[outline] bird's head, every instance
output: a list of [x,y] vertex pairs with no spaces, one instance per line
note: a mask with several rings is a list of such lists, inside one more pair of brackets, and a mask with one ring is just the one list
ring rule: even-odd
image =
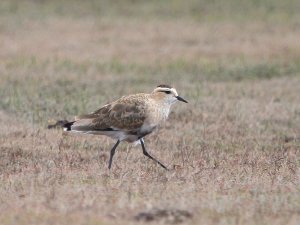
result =
[[162,85],[157,86],[152,93],[153,94],[157,96],[157,97],[161,99],[165,102],[171,105],[172,104],[178,101],[182,101],[183,102],[188,103],[186,100],[179,96],[175,88],[171,87],[172,86],[162,84]]

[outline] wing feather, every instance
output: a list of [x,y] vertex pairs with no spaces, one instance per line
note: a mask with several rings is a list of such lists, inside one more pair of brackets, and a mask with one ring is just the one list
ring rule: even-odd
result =
[[126,131],[138,130],[143,124],[146,118],[146,105],[144,99],[141,97],[145,97],[144,95],[138,94],[137,95],[125,96],[114,102],[109,104],[105,105],[91,114],[83,115],[79,116],[75,118],[75,122],[71,128],[75,130],[86,131],[97,131],[120,130],[128,130]]

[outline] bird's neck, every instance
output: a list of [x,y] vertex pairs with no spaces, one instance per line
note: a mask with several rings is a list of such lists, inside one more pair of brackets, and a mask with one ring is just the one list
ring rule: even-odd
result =
[[171,104],[168,103],[163,100],[164,99],[158,98],[152,98],[152,99],[151,103],[154,110],[152,112],[154,117],[156,121],[159,121],[159,123],[163,122],[167,119],[170,112],[170,110]]

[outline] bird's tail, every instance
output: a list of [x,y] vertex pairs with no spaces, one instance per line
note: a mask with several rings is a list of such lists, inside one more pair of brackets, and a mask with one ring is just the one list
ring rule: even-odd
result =
[[73,122],[68,122],[64,124],[63,123],[63,127],[64,131],[71,131],[71,127],[74,123],[76,121],[71,121]]
[[46,128],[51,129],[59,129],[63,128],[67,130],[70,129],[71,129],[71,127],[74,122],[70,122],[67,120],[49,120],[48,123],[48,127]]

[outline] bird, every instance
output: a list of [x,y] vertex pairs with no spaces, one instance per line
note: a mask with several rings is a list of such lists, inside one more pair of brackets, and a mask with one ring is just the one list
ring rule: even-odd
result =
[[87,134],[100,135],[104,135],[117,140],[117,141],[110,151],[110,157],[108,163],[108,168],[111,169],[114,155],[119,144],[123,141],[140,144],[142,145],[143,154],[167,170],[169,169],[158,160],[149,154],[145,146],[144,137],[150,134],[163,124],[169,116],[171,106],[178,101],[189,103],[185,99],[179,96],[175,88],[169,85],[161,84],[156,87],[151,93],[140,93],[124,96],[110,103],[104,105],[97,110],[89,114],[76,116],[74,121],[65,123],[63,127],[65,131]]

